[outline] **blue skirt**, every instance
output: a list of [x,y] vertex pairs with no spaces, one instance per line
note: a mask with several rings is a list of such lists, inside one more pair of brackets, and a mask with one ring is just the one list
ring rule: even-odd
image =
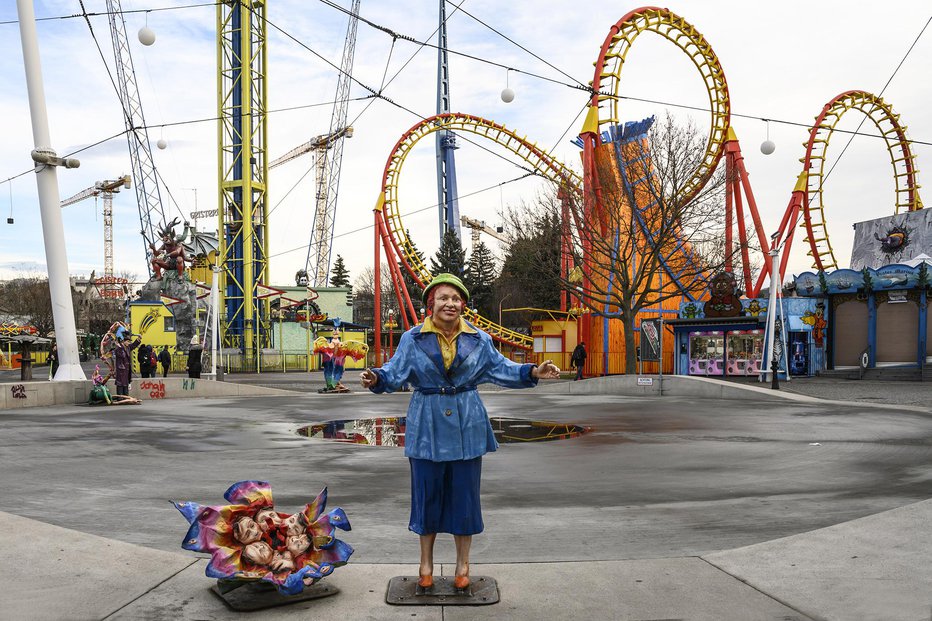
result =
[[409,458],[411,473],[411,511],[408,529],[420,535],[447,533],[455,535],[474,535],[482,532],[484,527],[481,514],[480,499],[481,457],[468,460],[447,461],[439,462],[423,459]]

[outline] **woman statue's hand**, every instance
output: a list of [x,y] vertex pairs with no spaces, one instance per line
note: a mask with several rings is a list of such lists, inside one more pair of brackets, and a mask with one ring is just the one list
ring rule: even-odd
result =
[[378,375],[370,369],[366,369],[360,374],[360,378],[362,386],[367,389],[375,386],[378,381]]
[[532,370],[532,375],[538,379],[558,379],[560,376],[560,369],[550,360],[546,360]]

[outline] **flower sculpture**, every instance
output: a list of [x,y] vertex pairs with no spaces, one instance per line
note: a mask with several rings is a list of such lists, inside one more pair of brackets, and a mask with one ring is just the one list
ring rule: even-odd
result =
[[335,528],[350,530],[350,524],[344,511],[340,507],[323,514],[327,498],[326,488],[300,512],[290,515],[274,510],[270,484],[262,481],[241,481],[231,486],[223,496],[231,505],[203,506],[193,502],[172,502],[191,524],[181,547],[187,550],[209,553],[211,557],[205,572],[208,577],[229,580],[265,581],[274,584],[284,595],[294,595],[346,563],[353,552],[352,546],[334,537]]

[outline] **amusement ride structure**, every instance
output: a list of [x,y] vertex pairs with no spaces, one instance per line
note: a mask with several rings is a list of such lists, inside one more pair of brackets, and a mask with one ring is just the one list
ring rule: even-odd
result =
[[[579,138],[583,151],[583,179],[543,150],[494,121],[459,113],[440,114],[419,122],[403,134],[387,158],[375,210],[375,266],[381,265],[381,252],[384,248],[405,329],[419,318],[402,278],[402,268],[423,286],[432,276],[416,252],[400,216],[399,177],[405,160],[417,141],[431,133],[458,130],[492,141],[524,160],[535,172],[557,184],[564,202],[572,195],[585,199],[586,222],[569,221],[563,208],[564,227],[592,226],[606,206],[596,169],[601,148],[611,148],[623,122],[620,80],[627,56],[638,36],[649,31],[670,41],[691,59],[707,89],[711,114],[708,138],[702,160],[685,185],[684,202],[700,193],[724,158],[726,170],[725,231],[726,271],[732,268],[731,257],[741,255],[743,289],[749,297],[757,297],[765,280],[782,282],[794,233],[802,212],[811,254],[819,270],[838,266],[828,236],[823,198],[824,169],[829,141],[842,114],[854,108],[865,114],[878,128],[890,153],[896,184],[895,211],[921,209],[914,158],[898,116],[881,98],[860,90],[842,93],[826,104],[811,130],[800,172],[776,236],[768,237],[758,211],[736,133],[731,124],[731,100],[723,68],[711,45],[693,25],[665,8],[644,7],[629,12],[610,28],[595,63],[589,107]],[[467,311],[467,318],[498,340],[518,348],[532,349],[531,338],[505,328],[488,319]],[[778,275],[772,276],[769,262],[765,260],[755,282],[751,275],[751,247],[746,224],[751,226],[762,255],[770,255],[771,243],[784,251]],[[606,318],[580,315],[581,334],[587,343],[592,343],[591,332],[598,330],[602,337],[595,340],[608,348],[608,331],[617,331]],[[664,265],[668,286],[679,288],[684,300],[692,299],[697,282],[681,283],[671,266]],[[600,258],[588,248],[582,248],[583,287],[587,286],[592,261]],[[565,234],[561,271],[565,277],[572,267],[569,247],[573,234]],[[376,357],[380,359],[380,284],[376,283]],[[672,299],[647,313],[675,313],[679,300]],[[600,373],[619,372],[605,363]],[[570,302],[564,294],[561,309],[566,311]],[[649,240],[650,231],[642,231]]]
[[107,11],[115,59],[116,75],[115,81],[122,107],[131,162],[144,249],[147,255],[150,244],[158,243],[157,226],[167,221],[162,204],[158,180],[136,78],[132,56],[126,32],[126,26],[120,0],[107,0]]
[[[439,238],[443,238],[446,232],[452,230],[460,237],[460,221],[455,162],[456,136],[449,128],[436,132],[437,183],[439,216]],[[451,113],[450,77],[447,44],[447,25],[446,0],[439,0],[438,55],[437,99],[436,114],[440,115]]]
[[[400,211],[400,177],[405,160],[419,140],[435,133],[440,233],[460,230],[454,157],[456,131],[490,141],[524,162],[527,168],[558,186],[564,235],[560,266],[563,277],[580,270],[583,291],[593,284],[592,265],[605,259],[572,232],[601,222],[609,206],[598,170],[600,160],[611,161],[623,179],[626,163],[617,146],[625,132],[620,84],[628,54],[641,33],[655,33],[687,54],[707,89],[710,114],[708,135],[703,155],[677,200],[685,203],[699,194],[725,160],[724,269],[733,269],[732,257],[740,257],[740,282],[749,298],[758,296],[765,281],[782,282],[795,230],[801,221],[816,269],[823,270],[839,267],[829,236],[823,187],[829,143],[843,114],[853,109],[863,113],[877,128],[889,153],[895,182],[894,212],[922,209],[914,155],[899,116],[883,98],[858,89],[841,93],[826,103],[810,130],[802,166],[776,234],[768,236],[758,210],[731,117],[732,104],[724,71],[710,43],[693,25],[667,9],[646,6],[629,12],[612,25],[600,47],[590,85],[588,110],[576,143],[582,148],[582,177],[525,137],[493,121],[450,110],[450,78],[447,60],[445,2],[440,2],[437,114],[421,121],[402,134],[388,156],[375,209],[374,261],[377,267],[385,250],[404,329],[419,321],[418,307],[407,292],[402,269],[423,286],[432,276],[407,235]],[[265,3],[217,3],[219,155],[218,258],[222,273],[223,343],[250,358],[271,343],[269,302],[261,289],[269,283],[266,75],[267,68]],[[353,0],[329,131],[292,151],[279,161],[308,152],[316,153],[317,182],[311,240],[306,265],[316,287],[327,283],[344,139],[353,134],[346,121],[360,0]],[[157,241],[156,228],[165,218],[119,0],[106,0],[118,75],[115,79],[123,109],[144,244]],[[664,285],[680,294],[644,311],[653,315],[675,312],[680,301],[695,299],[704,278],[681,281],[674,258],[691,261],[688,243],[671,248],[660,270]],[[617,320],[576,312],[582,339],[617,349]],[[467,318],[502,342],[527,351],[533,348],[533,339],[468,310]],[[778,274],[771,274],[771,262],[764,260],[757,276],[753,275],[749,229],[765,258],[775,246],[783,252]],[[375,356],[381,356],[380,269],[375,269]],[[571,314],[582,305],[572,292],[562,293],[560,310]],[[75,197],[119,189],[110,182],[106,188],[91,188]],[[580,200],[584,207],[582,220],[566,206]],[[626,207],[640,213],[651,205],[637,201]],[[652,233],[642,220],[640,233],[648,244]],[[600,372],[613,372],[606,359]]]

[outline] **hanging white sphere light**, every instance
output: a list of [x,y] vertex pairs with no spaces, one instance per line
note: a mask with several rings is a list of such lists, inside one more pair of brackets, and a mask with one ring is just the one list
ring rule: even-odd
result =
[[161,150],[163,150],[167,148],[167,143],[168,142],[163,139],[159,139],[156,144],[157,144],[157,147]]
[[138,39],[140,43],[146,46],[150,46],[154,44],[156,37],[154,31],[147,26],[145,26],[138,31]]
[[514,100],[515,96],[515,91],[510,87],[509,78],[509,74],[512,69],[507,67],[506,72],[506,88],[502,90],[500,95],[501,99],[504,103],[510,103]]
[[775,143],[770,139],[769,132],[769,120],[763,119],[766,125],[766,139],[761,143],[760,148],[761,153],[765,155],[771,155],[775,150]]

